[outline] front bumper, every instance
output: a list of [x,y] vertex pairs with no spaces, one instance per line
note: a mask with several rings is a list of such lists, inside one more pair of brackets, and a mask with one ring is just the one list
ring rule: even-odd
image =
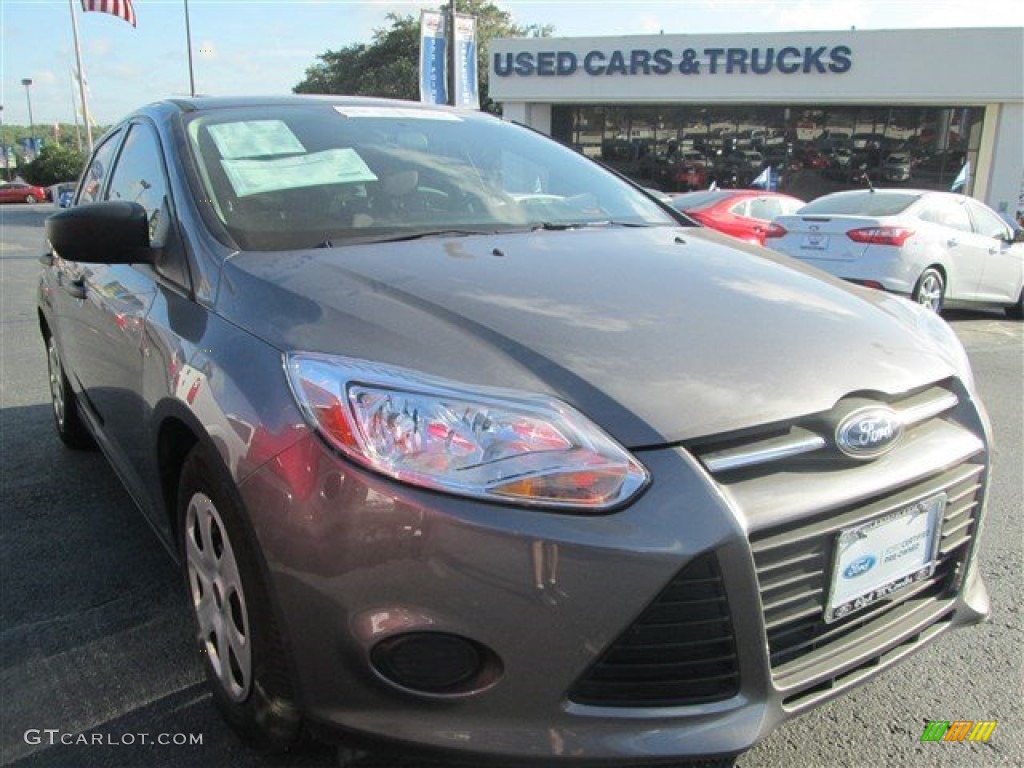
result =
[[[926,429],[884,459],[827,477],[793,478],[743,476],[734,483],[712,478],[686,449],[675,447],[637,453],[654,480],[642,497],[626,509],[604,516],[565,515],[478,503],[404,487],[348,465],[309,435],[243,482],[242,493],[265,557],[271,591],[286,639],[303,712],[311,722],[368,737],[479,757],[528,761],[581,759],[614,765],[743,752],[780,722],[870,677],[953,626],[978,622],[988,615],[988,596],[972,559],[988,471],[984,419],[966,404],[930,432]],[[929,484],[957,486],[967,474],[974,493],[969,536],[939,580],[844,630],[833,645],[802,655],[780,654],[770,626],[779,616],[765,587],[765,542],[796,535],[833,515],[853,521]],[[727,619],[716,637],[735,673],[732,684],[659,698],[650,668],[636,674],[636,689],[582,685],[610,675],[601,665],[645,628],[640,623],[687,623],[687,616],[673,617],[673,581],[699,561],[715,567]],[[401,690],[372,669],[371,650],[384,638],[417,631],[455,633],[494,651],[503,671],[493,684],[473,693],[440,697]],[[813,513],[807,509],[807,498],[821,502]],[[687,614],[704,598],[692,595]],[[669,663],[668,680],[681,665]]]

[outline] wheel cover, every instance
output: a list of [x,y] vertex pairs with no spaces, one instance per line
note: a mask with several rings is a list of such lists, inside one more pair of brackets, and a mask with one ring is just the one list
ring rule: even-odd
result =
[[66,406],[64,398],[63,375],[59,355],[54,341],[52,337],[48,341],[48,370],[52,404],[56,421],[59,429],[63,430],[65,421],[65,410]]
[[943,288],[940,278],[935,273],[929,273],[922,278],[918,293],[918,302],[922,305],[936,312],[941,309]]
[[234,552],[221,516],[208,496],[202,493],[195,493],[189,501],[185,520],[185,549],[187,572],[192,600],[199,627],[199,637],[209,658],[210,666],[230,699],[238,704],[248,696],[252,680],[252,643],[246,601]]

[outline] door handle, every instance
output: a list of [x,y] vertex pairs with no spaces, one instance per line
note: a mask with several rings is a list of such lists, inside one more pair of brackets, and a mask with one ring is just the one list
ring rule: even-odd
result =
[[950,247],[954,247],[958,245],[959,243],[958,239],[955,238],[951,238],[947,240],[947,246]]
[[86,298],[86,291],[84,283],[81,279],[69,281],[63,284],[65,291],[73,298],[83,300]]

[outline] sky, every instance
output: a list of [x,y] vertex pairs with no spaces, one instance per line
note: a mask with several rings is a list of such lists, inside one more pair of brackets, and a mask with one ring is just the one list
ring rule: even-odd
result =
[[[500,0],[495,4],[511,13],[519,24],[553,24],[555,36],[573,37],[642,34],[702,34],[781,31],[961,27],[1021,27],[1024,35],[1024,3],[1019,0],[650,0]],[[196,91],[210,95],[288,94],[319,54],[359,42],[370,42],[374,29],[388,26],[388,12],[418,16],[421,8],[437,8],[439,3],[366,0],[189,0]],[[93,120],[102,125],[112,123],[139,106],[152,101],[189,94],[183,0],[134,0],[138,20],[137,29],[110,14],[81,12],[80,0],[74,0]],[[29,124],[29,96],[34,124],[74,123],[72,67],[75,60],[69,0],[0,0],[0,99],[4,124]],[[27,94],[22,79],[33,80]]]

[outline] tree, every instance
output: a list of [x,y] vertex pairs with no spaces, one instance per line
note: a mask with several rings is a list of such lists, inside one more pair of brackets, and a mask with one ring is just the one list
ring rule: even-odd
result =
[[[330,50],[317,56],[318,62],[307,68],[305,79],[294,87],[294,93],[345,94],[417,100],[419,96],[418,70],[419,66],[419,19],[412,16],[389,13],[386,17],[391,26],[375,29],[371,44],[356,43],[335,51]],[[478,74],[481,106],[494,111],[495,107],[488,94],[488,71],[487,48],[491,39],[499,37],[547,37],[553,32],[553,26],[519,25],[514,23],[510,14],[487,0],[457,0],[456,9],[460,13],[476,16],[477,23]],[[448,14],[448,5],[441,5],[441,13]]]
[[37,158],[22,168],[22,172],[26,182],[45,187],[58,183],[77,180],[84,166],[86,158],[84,154],[73,148],[60,146],[56,144],[47,144],[41,149]]

